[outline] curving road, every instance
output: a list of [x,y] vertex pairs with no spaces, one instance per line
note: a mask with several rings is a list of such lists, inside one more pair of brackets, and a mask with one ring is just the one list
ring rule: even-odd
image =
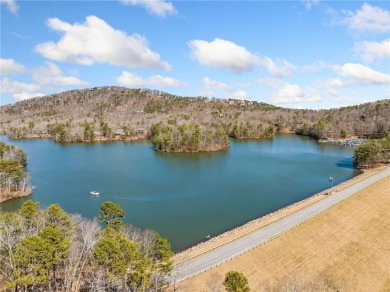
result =
[[179,282],[219,265],[264,243],[272,239],[318,214],[342,201],[372,184],[390,175],[390,167],[387,167],[386,169],[374,175],[354,184],[319,201],[303,209],[289,215],[267,226],[245,236],[199,256],[188,260],[175,267],[171,274],[170,283]]

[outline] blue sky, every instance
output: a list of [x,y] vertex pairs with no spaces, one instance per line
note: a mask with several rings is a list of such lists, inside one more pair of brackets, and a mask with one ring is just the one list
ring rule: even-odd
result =
[[1,105],[21,100],[77,88],[118,85],[133,88],[151,88],[185,96],[250,99],[285,107],[321,109],[350,105],[390,98],[390,5],[388,1],[363,2],[357,1],[182,1],[146,0],[92,1],[34,1],[0,0],[1,18]]

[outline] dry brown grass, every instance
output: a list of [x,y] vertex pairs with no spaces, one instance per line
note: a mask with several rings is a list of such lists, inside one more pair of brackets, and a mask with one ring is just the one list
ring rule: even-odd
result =
[[[320,291],[332,291],[331,287],[337,287],[343,291],[390,291],[390,177],[371,186],[357,194],[275,239],[247,253],[232,260],[225,264],[187,280],[179,285],[183,291],[219,291],[208,287],[215,286],[223,281],[223,275],[232,270],[240,271],[248,278],[252,291],[306,291],[320,283]],[[287,290],[287,287],[296,287],[296,290]]]

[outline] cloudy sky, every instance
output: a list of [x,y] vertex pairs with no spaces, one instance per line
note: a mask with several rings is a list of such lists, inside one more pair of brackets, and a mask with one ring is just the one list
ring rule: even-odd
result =
[[185,96],[205,96],[209,97],[251,99],[286,107],[319,109],[343,106],[390,98],[390,4],[386,1],[371,2],[306,0],[300,1],[184,1],[147,0],[87,1],[36,1],[0,0],[1,18],[1,104],[13,103],[21,100],[77,88],[114,85],[136,88],[151,88]]

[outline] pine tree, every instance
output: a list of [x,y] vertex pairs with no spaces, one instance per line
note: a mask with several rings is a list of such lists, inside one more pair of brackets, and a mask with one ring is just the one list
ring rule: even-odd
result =
[[249,292],[250,290],[247,279],[246,278],[243,274],[236,271],[231,271],[226,274],[225,279],[223,284],[228,292]]
[[114,203],[110,201],[106,201],[101,205],[99,215],[99,221],[106,224],[106,225],[115,229],[119,229],[123,227],[124,225],[123,220],[125,213],[123,209],[117,204]]

